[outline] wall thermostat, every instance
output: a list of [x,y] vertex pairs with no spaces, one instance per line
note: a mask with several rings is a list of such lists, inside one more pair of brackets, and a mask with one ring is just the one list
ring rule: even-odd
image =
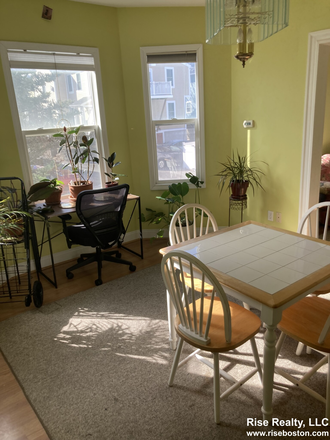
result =
[[245,120],[243,123],[243,127],[246,128],[253,128],[254,126],[254,121],[252,120]]

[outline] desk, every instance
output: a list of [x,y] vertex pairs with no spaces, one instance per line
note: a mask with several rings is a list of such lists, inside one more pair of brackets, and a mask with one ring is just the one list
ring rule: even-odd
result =
[[[261,311],[261,320],[265,323],[266,329],[264,340],[263,404],[262,410],[264,419],[271,419],[272,413],[273,379],[274,375],[276,335],[275,330],[281,319],[283,310],[330,281],[330,243],[292,232],[271,227],[254,222],[249,221],[185,242],[159,250],[163,255],[171,250],[180,249],[194,255],[209,267],[222,285],[226,293],[240,300]],[[168,301],[170,340],[173,349],[176,345],[176,336],[173,324],[176,312],[167,295]]]
[[[59,223],[59,221],[53,218],[61,218],[69,214],[73,214],[76,212],[75,207],[75,203],[65,198],[62,202],[64,205],[69,202],[72,206],[65,208],[59,205],[52,206],[54,212],[48,213],[44,216],[48,222],[44,222],[43,227],[41,240],[39,245],[34,244],[33,251],[35,258],[37,272],[45,278],[57,288],[56,274],[51,241],[63,233],[62,231],[51,237],[50,230],[50,225],[52,222]],[[127,201],[135,202],[131,210],[129,219],[127,224],[125,227],[125,233],[119,245],[122,248],[142,258],[143,260],[143,239],[142,232],[141,209],[141,205],[140,196],[128,194]],[[126,233],[132,219],[134,213],[137,206],[138,206],[139,224],[140,246],[140,254],[139,254],[123,245]],[[42,270],[41,261],[43,246],[47,242],[49,246],[53,275],[53,279],[49,278]],[[32,233],[37,234],[34,227]],[[41,207],[44,205],[40,204],[38,205]],[[47,238],[44,237],[47,233]]]

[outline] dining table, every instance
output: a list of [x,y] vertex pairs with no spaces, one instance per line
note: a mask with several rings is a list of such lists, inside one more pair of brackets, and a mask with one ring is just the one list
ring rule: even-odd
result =
[[[273,392],[277,337],[275,331],[285,309],[330,281],[330,242],[325,241],[287,230],[252,221],[247,221],[174,245],[159,250],[163,256],[172,250],[181,250],[193,255],[205,264],[214,274],[219,281],[226,293],[252,308],[260,310],[260,318],[264,324],[265,329],[263,349],[263,393],[262,412],[264,420],[271,420],[273,412]],[[170,347],[176,349],[176,334],[174,327],[176,311],[167,292],[167,298]]]

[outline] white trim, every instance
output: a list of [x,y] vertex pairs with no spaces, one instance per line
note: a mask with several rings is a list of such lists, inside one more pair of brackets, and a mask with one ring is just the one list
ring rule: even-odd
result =
[[310,33],[308,37],[308,50],[305,101],[303,135],[302,154],[299,211],[299,220],[308,209],[319,201],[319,178],[314,178],[320,174],[320,165],[322,150],[323,131],[325,110],[325,101],[327,82],[327,76],[330,54],[330,29],[316,32]]
[[[151,116],[151,107],[149,102],[150,98],[148,69],[147,58],[148,54],[157,54],[181,52],[196,52],[196,62],[197,66],[196,73],[196,80],[197,84],[196,91],[196,96],[199,112],[197,116],[196,133],[196,161],[197,169],[196,173],[200,179],[205,182],[205,146],[204,123],[204,101],[203,78],[203,44],[190,44],[186,45],[163,46],[153,47],[141,47],[140,51],[142,75],[145,114],[146,126],[146,133],[148,149],[148,155],[150,182],[150,190],[160,190],[167,189],[169,182],[165,181],[161,183],[157,183],[157,153],[156,148],[152,147],[154,144],[153,122]],[[163,121],[164,123],[169,121]]]
[[[32,184],[32,177],[30,163],[24,138],[20,123],[19,116],[7,52],[10,49],[21,49],[54,52],[77,53],[89,54],[93,56],[94,60],[94,67],[90,66],[89,70],[95,71],[95,84],[93,84],[94,92],[94,96],[96,111],[97,123],[100,127],[98,143],[100,157],[105,157],[105,145],[108,145],[108,139],[106,126],[105,109],[104,105],[102,83],[99,53],[98,48],[88,47],[59,45],[31,43],[0,41],[0,51],[4,74],[15,134],[23,175],[23,179],[28,189]],[[104,161],[100,159],[100,172],[103,185],[105,180],[104,175],[105,168]]]

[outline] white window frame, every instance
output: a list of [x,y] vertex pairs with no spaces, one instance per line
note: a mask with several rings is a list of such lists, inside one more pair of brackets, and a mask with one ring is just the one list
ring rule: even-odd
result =
[[[175,81],[174,68],[172,67],[165,67],[165,81],[167,82],[171,82],[172,89],[173,88],[175,88]],[[168,81],[167,72],[170,71],[172,72],[172,80],[170,81]]]
[[[173,123],[173,121],[152,121],[151,106],[149,100],[149,83],[147,57],[151,54],[160,54],[177,53],[191,51],[196,52],[196,79],[197,83],[196,98],[198,101],[198,110],[197,119],[185,119],[185,124],[195,123],[195,135],[196,139],[195,143],[196,159],[196,174],[200,180],[205,181],[205,145],[204,122],[204,101],[203,78],[203,44],[190,44],[186,45],[182,45],[150,47],[141,47],[140,50],[142,73],[144,100],[148,154],[150,182],[150,190],[160,190],[167,189],[169,184],[173,183],[173,180],[158,180],[157,149],[154,133],[155,124],[160,123],[164,125]],[[191,188],[194,185],[189,184]],[[203,187],[206,187],[204,182]]]
[[175,101],[166,101],[167,113],[167,119],[170,120],[169,113],[169,104],[173,104],[174,115],[172,119],[176,119],[176,105]]
[[[31,186],[33,182],[32,175],[25,137],[27,133],[33,135],[43,135],[47,133],[47,129],[39,130],[23,131],[21,128],[13,83],[7,51],[11,49],[40,51],[89,54],[93,56],[95,69],[94,68],[98,94],[94,95],[96,109],[97,125],[90,127],[83,127],[87,129],[92,128],[98,131],[98,148],[100,157],[105,157],[105,146],[108,145],[108,138],[107,134],[103,95],[99,52],[97,48],[76,46],[31,43],[0,41],[0,51],[3,68],[9,101],[17,144],[23,175],[23,179],[27,188]],[[100,173],[103,187],[105,183],[104,171],[105,173],[104,161],[100,159]]]

